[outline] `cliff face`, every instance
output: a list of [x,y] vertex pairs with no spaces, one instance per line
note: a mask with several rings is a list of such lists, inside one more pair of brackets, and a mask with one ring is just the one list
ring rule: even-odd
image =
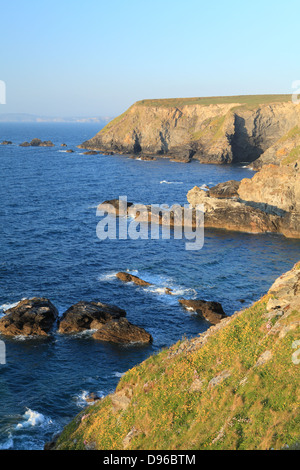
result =
[[158,100],[137,102],[123,114],[111,122],[94,137],[90,140],[83,143],[80,147],[108,152],[128,154],[158,155],[182,161],[189,161],[192,157],[204,163],[223,163],[252,162],[265,152],[300,122],[300,107],[290,102],[287,96],[279,97],[275,95],[267,97],[242,97],[201,99],[179,100]]
[[265,165],[270,164],[281,165],[285,165],[293,163],[300,159],[300,128],[298,125],[294,127],[283,136],[281,137],[272,145],[255,161],[250,166],[255,170],[259,170]]
[[278,278],[266,296],[249,308],[235,314],[192,340],[184,340],[152,357],[129,371],[122,378],[115,393],[108,396],[99,403],[84,410],[65,428],[55,444],[55,449],[157,449],[179,450],[210,449],[280,449],[287,445],[291,446],[299,444],[299,412],[300,312],[300,262],[292,270]]

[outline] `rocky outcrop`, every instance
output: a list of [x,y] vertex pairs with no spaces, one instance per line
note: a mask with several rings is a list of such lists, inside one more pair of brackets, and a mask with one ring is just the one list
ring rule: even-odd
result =
[[152,336],[143,329],[131,323],[125,318],[126,311],[116,306],[112,305],[104,304],[100,302],[89,302],[81,301],[70,307],[63,315],[59,323],[58,333],[67,334],[77,333],[89,330],[96,330],[92,335],[94,339],[122,344],[129,343],[148,343],[152,342]]
[[9,141],[5,140],[1,142],[0,145],[12,145],[12,141]]
[[118,216],[121,215],[127,215],[127,209],[133,205],[133,203],[125,201],[118,199],[114,199],[112,200],[107,200],[102,203],[98,205],[97,210],[102,211],[114,214]]
[[55,145],[50,141],[41,141],[41,140],[37,138],[33,138],[31,142],[28,142],[26,141],[20,144],[21,147],[52,147]]
[[294,162],[300,158],[300,123],[294,127],[282,137],[280,138],[272,145],[255,161],[249,166],[255,170],[259,170],[265,165],[273,164],[274,165],[285,165]]
[[149,286],[152,284],[148,282],[143,280],[136,276],[130,274],[126,272],[118,272],[116,275],[117,278],[126,283],[131,282],[141,286]]
[[245,162],[252,162],[257,159],[300,122],[300,107],[291,102],[289,96],[269,96],[228,97],[204,99],[146,100],[134,104],[123,114],[112,121],[94,137],[78,147],[82,148],[96,150],[102,153],[112,152],[122,154],[132,154],[147,157],[159,156],[172,158],[171,160],[189,162],[192,158],[204,163],[215,163],[219,164]]
[[240,200],[266,204],[271,207],[275,207],[286,212],[300,212],[300,166],[297,163],[288,165],[266,165],[250,179],[247,178],[242,180],[238,189],[238,193]]
[[117,320],[110,321],[105,324],[100,328],[93,334],[93,338],[99,340],[112,342],[120,344],[137,343],[152,343],[153,340],[151,335],[147,333],[145,329],[132,324],[125,318],[121,318],[120,320],[116,321]]
[[240,182],[235,180],[231,180],[226,182],[217,184],[216,186],[209,188],[209,196],[212,197],[223,199],[231,198],[238,199],[239,197],[238,191],[240,184]]
[[97,329],[107,322],[119,319],[126,316],[126,312],[118,307],[111,305],[104,304],[100,302],[89,302],[81,301],[70,307],[63,315],[59,323],[58,331],[63,334],[78,333],[87,330]]
[[183,306],[188,310],[192,310],[203,319],[214,325],[218,323],[223,319],[227,317],[227,316],[223,309],[221,304],[219,302],[200,300],[195,300],[179,299],[179,303]]
[[259,233],[270,232],[279,232],[281,217],[273,213],[268,213],[260,209],[234,199],[223,199],[211,197],[207,192],[196,186],[188,192],[187,197],[189,203],[194,207],[200,204],[204,206],[204,224],[206,228],[215,228],[235,231]]
[[23,335],[26,336],[47,336],[52,328],[58,316],[58,312],[54,305],[47,298],[34,298],[30,299],[26,299],[21,301],[14,307],[6,311],[5,316],[0,319],[0,333],[4,335],[13,336]]
[[271,232],[280,233],[290,238],[300,238],[300,158],[292,163],[285,164],[282,162],[278,165],[266,165],[250,179],[246,178],[234,185],[230,182],[218,185],[207,192],[196,187],[189,191],[187,198],[189,203],[195,208],[198,204],[203,204],[205,209],[205,227],[221,228],[239,231],[258,232]]

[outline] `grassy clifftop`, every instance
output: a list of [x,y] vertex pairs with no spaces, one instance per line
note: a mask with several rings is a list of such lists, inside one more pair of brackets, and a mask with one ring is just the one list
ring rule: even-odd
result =
[[115,394],[109,395],[100,402],[84,410],[66,427],[56,443],[56,449],[193,449],[279,449],[285,446],[297,446],[300,439],[299,405],[300,319],[300,262],[292,270],[279,278],[270,289],[269,293],[251,307],[240,312],[192,340],[184,340],[152,357],[126,373],[120,381]]
[[199,105],[206,106],[220,104],[226,104],[237,103],[241,105],[252,106],[257,106],[266,104],[291,102],[291,95],[284,94],[280,95],[271,95],[243,95],[231,96],[209,97],[180,98],[168,99],[148,99],[139,101],[135,104],[139,106],[160,107],[180,107],[190,105]]

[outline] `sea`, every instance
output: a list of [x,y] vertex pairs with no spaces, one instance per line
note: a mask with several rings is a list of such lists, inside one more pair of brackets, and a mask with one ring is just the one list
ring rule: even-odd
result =
[[[93,392],[102,397],[113,392],[124,373],[147,358],[183,338],[195,336],[209,329],[209,324],[180,306],[178,298],[220,301],[228,316],[250,305],[266,293],[276,278],[299,261],[300,241],[269,233],[263,234],[243,233],[205,229],[203,249],[187,251],[185,239],[101,239],[97,238],[96,229],[100,219],[96,212],[97,205],[105,200],[126,196],[130,202],[146,204],[187,204],[186,193],[195,186],[212,185],[232,179],[239,180],[252,177],[254,173],[243,164],[236,166],[203,165],[196,161],[186,165],[160,158],[155,161],[144,161],[123,156],[86,155],[76,146],[98,133],[100,125],[85,123],[0,123],[0,140],[11,140],[14,145],[0,146],[0,224],[0,316],[22,299],[38,296],[48,297],[62,315],[67,308],[81,300],[111,303],[126,310],[128,320],[146,329],[153,337],[153,344],[121,346],[94,340],[88,332],[64,337],[55,331],[46,339],[19,337],[12,339],[1,337],[6,349],[6,364],[0,364],[0,449],[40,449],[80,411],[87,406],[86,396]],[[152,283],[147,287],[121,283],[116,277],[117,271],[126,271]],[[34,138],[53,141],[55,148],[19,147],[20,143]],[[173,295],[166,295],[165,287],[172,288]]]

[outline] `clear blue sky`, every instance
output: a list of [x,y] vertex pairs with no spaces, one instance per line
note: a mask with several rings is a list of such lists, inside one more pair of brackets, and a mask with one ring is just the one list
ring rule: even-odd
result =
[[107,1],[97,0],[14,0],[2,2],[1,9],[0,42],[1,46],[0,79],[7,83],[7,105],[0,105],[0,112],[22,112],[47,115],[70,116],[117,115],[137,100],[151,98],[273,93],[292,93],[291,85],[294,80],[300,80],[299,48],[300,44],[300,0],[254,0],[250,1],[232,0],[111,0]]

